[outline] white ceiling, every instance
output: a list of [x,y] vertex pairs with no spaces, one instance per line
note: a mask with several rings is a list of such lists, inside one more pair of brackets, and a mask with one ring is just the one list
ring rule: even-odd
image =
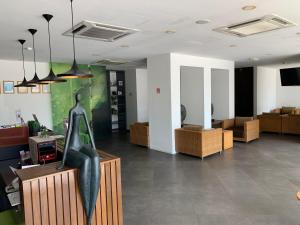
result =
[[[239,65],[260,64],[281,61],[286,58],[295,59],[300,50],[300,36],[295,34],[300,31],[299,25],[294,27],[243,38],[229,36],[212,31],[215,28],[274,13],[300,25],[299,0],[213,0],[188,0],[182,1],[168,0],[74,0],[75,24],[83,20],[88,20],[97,22],[136,28],[141,31],[133,35],[112,43],[80,39],[76,39],[78,63],[90,63],[102,59],[120,59],[129,61],[142,59],[152,55],[171,52],[228,59],[237,61]],[[72,58],[72,51],[71,38],[62,36],[62,33],[71,28],[69,0],[11,0],[7,1],[1,0],[0,17],[0,26],[1,30],[0,41],[0,59],[20,59],[19,45],[16,40],[23,37],[28,41],[26,46],[31,46],[31,35],[26,31],[29,27],[38,29],[36,36],[37,61],[48,61],[47,26],[45,20],[40,16],[44,13],[49,13],[54,15],[51,25],[53,53],[54,61],[70,62]],[[258,8],[253,11],[241,11],[242,6],[255,4]],[[208,24],[198,25],[194,22],[200,19],[208,19],[212,21]],[[32,52],[26,51],[26,59],[31,60]],[[176,30],[176,34],[165,34],[165,30]],[[256,56],[260,61],[254,63],[248,60]],[[127,44],[128,48],[120,47]],[[228,47],[235,44],[237,47]]]

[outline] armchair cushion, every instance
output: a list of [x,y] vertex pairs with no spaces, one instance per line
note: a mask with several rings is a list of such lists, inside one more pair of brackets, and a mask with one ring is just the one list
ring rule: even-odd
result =
[[234,127],[233,131],[233,135],[234,137],[243,138],[244,136],[244,127],[242,126],[238,127]]

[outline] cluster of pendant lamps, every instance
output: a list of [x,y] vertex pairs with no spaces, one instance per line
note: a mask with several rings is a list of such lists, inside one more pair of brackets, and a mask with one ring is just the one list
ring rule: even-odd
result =
[[33,53],[34,69],[35,71],[33,79],[26,81],[26,77],[24,53],[24,43],[27,41],[21,39],[17,41],[21,44],[22,50],[23,71],[24,75],[23,81],[19,84],[14,87],[33,87],[40,84],[42,85],[45,84],[57,83],[66,82],[65,78],[66,79],[73,78],[90,78],[94,75],[80,71],[78,65],[76,61],[75,40],[74,27],[73,1],[74,0],[70,0],[71,4],[72,26],[73,53],[73,63],[71,69],[65,73],[59,74],[56,76],[53,71],[52,62],[51,38],[50,33],[50,22],[53,16],[49,14],[43,14],[43,18],[47,21],[48,29],[48,37],[49,51],[50,71],[48,76],[42,79],[39,78],[37,74],[36,65],[35,39],[35,35],[37,31],[36,29],[28,29],[32,36],[33,48]]

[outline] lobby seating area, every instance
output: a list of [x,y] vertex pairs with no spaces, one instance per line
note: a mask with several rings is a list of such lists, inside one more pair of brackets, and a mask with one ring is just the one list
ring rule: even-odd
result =
[[201,0],[176,1],[172,0],[156,1],[137,0],[117,1],[81,0],[27,1],[6,1],[1,5],[0,66],[0,225],[298,225],[300,220],[300,38],[300,0],[281,1]]

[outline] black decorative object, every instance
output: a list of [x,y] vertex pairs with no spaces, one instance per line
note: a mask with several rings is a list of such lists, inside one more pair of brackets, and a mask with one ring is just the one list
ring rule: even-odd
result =
[[72,24],[72,31],[73,49],[73,62],[72,66],[70,70],[64,73],[56,75],[59,77],[62,78],[89,78],[93,77],[93,74],[87,73],[79,70],[78,63],[77,65],[76,59],[75,42],[74,25],[74,21],[73,4],[73,0],[70,0],[71,4],[71,8]]
[[50,61],[50,71],[48,76],[40,80],[40,83],[43,84],[58,83],[62,82],[66,82],[66,80],[59,78],[54,74],[52,67],[52,56],[51,45],[50,28],[50,21],[53,17],[52,15],[48,14],[43,14],[43,16],[47,22],[48,24],[48,39],[49,43]]
[[18,84],[13,87],[33,87],[36,85],[28,84],[28,83],[26,79],[25,63],[24,62],[24,44],[26,41],[22,39],[20,39],[17,41],[21,44],[22,50],[22,54],[23,70],[24,76],[23,81],[19,84]]
[[37,84],[41,81],[40,80],[37,74],[36,67],[36,59],[35,44],[35,40],[34,36],[37,31],[36,29],[28,29],[28,30],[32,35],[33,45],[33,49],[34,63],[34,67],[35,71],[33,79],[29,80],[28,83],[31,84]]
[[[69,124],[66,139],[62,161],[59,169],[63,169],[65,165],[79,169],[79,183],[80,191],[83,202],[84,207],[87,217],[87,225],[91,225],[92,216],[94,211],[99,190],[100,180],[101,175],[100,172],[100,159],[96,151],[94,140],[88,121],[85,110],[80,104],[80,95],[78,92],[75,96],[76,103],[74,107],[70,110],[69,115]],[[83,118],[86,125],[91,144],[92,145],[85,145],[81,142],[80,135],[80,122]]]
[[181,106],[181,123],[183,123],[186,118],[187,113],[186,108],[182,103]]

